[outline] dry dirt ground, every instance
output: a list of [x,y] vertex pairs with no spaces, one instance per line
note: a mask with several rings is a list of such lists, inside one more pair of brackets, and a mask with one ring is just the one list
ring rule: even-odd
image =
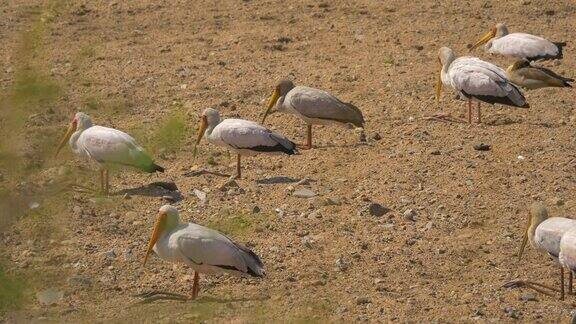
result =
[[[536,200],[547,202],[553,215],[576,217],[576,113],[573,89],[545,89],[525,94],[532,107],[526,110],[484,106],[484,124],[447,123],[422,118],[435,113],[434,90],[439,46],[450,46],[460,55],[496,22],[506,22],[511,30],[527,32],[569,42],[563,62],[545,64],[560,73],[575,76],[576,3],[572,1],[311,1],[246,0],[242,1],[44,1],[4,0],[0,5],[1,150],[0,321],[100,322],[310,322],[356,321],[405,322],[568,322],[576,303],[575,295],[563,301],[523,289],[501,288],[509,279],[526,278],[556,286],[559,269],[546,257],[530,249],[522,262],[516,257],[526,219],[526,206]],[[358,133],[338,127],[315,127],[316,148],[293,157],[265,156],[244,159],[244,177],[237,188],[218,189],[224,178],[211,175],[192,176],[189,171],[199,166],[232,173],[235,158],[203,141],[197,160],[191,160],[199,112],[215,106],[224,116],[260,120],[275,81],[287,77],[299,84],[326,89],[361,108],[366,118],[366,143],[360,143]],[[165,195],[177,196],[182,219],[217,228],[253,248],[265,263],[267,278],[258,280],[221,276],[202,276],[200,299],[193,302],[161,302],[137,306],[133,295],[155,289],[191,294],[192,270],[154,258],[143,268],[142,261],[158,208],[167,201]],[[168,171],[158,176],[118,171],[112,178],[113,194],[109,198],[69,190],[71,182],[97,187],[96,168],[74,157],[68,148],[56,159],[51,155],[73,112],[86,111],[96,124],[119,128],[133,134]],[[291,115],[273,114],[266,124],[299,142],[304,140],[304,124]],[[445,91],[442,102],[443,108],[462,118],[466,107]],[[40,303],[36,294],[49,289],[63,295],[49,306]],[[504,67],[512,61],[476,50],[474,54]],[[383,216],[371,215],[367,207],[375,202],[391,210]],[[156,181],[175,181],[178,193],[149,185]],[[313,198],[296,198],[292,192],[305,187],[319,194]],[[207,202],[202,205],[193,190],[207,191]],[[477,151],[472,147],[480,142],[491,145],[491,151]],[[416,212],[413,221],[403,216],[408,208]],[[308,177],[308,184],[296,183]]]

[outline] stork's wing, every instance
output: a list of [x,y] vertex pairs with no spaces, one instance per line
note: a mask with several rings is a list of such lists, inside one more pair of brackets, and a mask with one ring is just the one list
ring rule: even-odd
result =
[[99,126],[92,126],[81,133],[78,143],[79,148],[84,150],[89,156],[101,163],[116,164],[131,166],[150,172],[148,169],[152,168],[154,164],[152,160],[142,147],[138,145],[134,139],[129,135],[116,129]]
[[498,103],[521,107],[528,107],[525,99],[519,89],[508,81],[504,70],[492,64],[473,57],[463,57],[457,59],[450,65],[449,72],[449,76],[453,87],[468,96],[472,96],[489,103]]
[[302,86],[298,86],[291,90],[288,94],[285,100],[285,104],[288,104],[305,117],[337,121],[337,122],[353,124],[357,127],[363,127],[364,121],[362,113],[358,108],[351,104],[343,102],[331,94],[325,91],[317,89]]
[[257,151],[269,152],[274,151],[281,151],[289,154],[293,154],[295,149],[295,144],[282,135],[274,132],[255,122],[241,119],[226,119],[219,123],[212,132],[227,144],[239,149],[249,149]]
[[553,57],[559,55],[559,49],[555,44],[541,37],[523,33],[513,33],[497,39],[493,42],[493,50],[503,55],[524,58]]
[[217,231],[195,224],[189,224],[181,233],[177,242],[180,252],[184,258],[197,265],[208,265],[218,267],[224,270],[234,271],[259,276],[263,274],[262,264],[255,254],[246,252],[243,248],[237,245],[227,237]]

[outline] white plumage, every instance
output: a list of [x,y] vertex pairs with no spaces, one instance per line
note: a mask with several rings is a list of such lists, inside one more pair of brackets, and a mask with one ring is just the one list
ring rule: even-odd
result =
[[94,126],[89,116],[79,111],[75,115],[67,132],[61,142],[57,150],[56,155],[67,142],[68,142],[73,152],[87,159],[91,159],[100,164],[101,170],[101,183],[103,191],[108,192],[108,170],[113,167],[120,166],[124,166],[133,167],[145,172],[151,173],[156,171],[163,172],[163,168],[155,164],[151,158],[139,144],[129,135],[119,130],[101,126]]
[[241,119],[225,119],[220,122],[212,130],[209,126],[205,133],[206,140],[212,144],[225,147],[234,152],[243,155],[255,155],[264,152],[274,153],[278,154],[287,153],[295,148],[288,139],[281,135],[273,132],[259,124],[255,122]]
[[[520,107],[529,107],[524,97],[518,88],[508,81],[505,71],[497,66],[474,57],[464,57],[456,58],[455,54],[450,48],[442,47],[439,51],[439,58],[442,66],[439,83],[437,90],[437,98],[439,98],[441,90],[443,84],[452,88],[459,94],[460,98],[469,100],[469,122],[471,122],[471,100],[493,104],[498,103],[505,105]],[[478,110],[479,115],[480,117],[480,110]]]
[[296,145],[284,136],[278,133],[274,132],[255,122],[241,119],[226,119],[221,121],[218,111],[208,108],[202,113],[200,127],[194,151],[194,156],[196,153],[196,147],[204,135],[209,143],[224,147],[237,154],[237,178],[241,178],[240,155],[255,155],[260,153],[277,154],[286,154],[291,155],[297,153]]
[[576,271],[576,226],[572,226],[562,237],[560,242],[559,257],[559,261],[561,265],[567,268],[572,272]]
[[[561,255],[561,248],[564,237],[570,230],[576,230],[576,220],[560,217],[549,217],[546,207],[539,203],[534,203],[530,208],[529,222],[526,228],[519,254],[520,259],[528,240],[531,246],[541,252],[548,254],[556,263],[560,265],[560,287],[561,299],[564,299],[564,269],[562,265],[562,260],[569,260],[569,257]],[[552,290],[559,291],[555,289],[545,285],[528,281],[519,281],[524,285],[540,291],[537,286],[546,288]],[[570,292],[572,284],[572,272],[570,272]],[[566,250],[570,257],[575,255]],[[568,240],[563,244],[568,245]]]
[[473,49],[485,43],[486,51],[492,54],[497,54],[520,59],[533,60],[545,59],[562,58],[562,47],[566,45],[565,43],[553,43],[541,37],[524,33],[509,33],[507,28],[503,23],[497,24],[472,47]]
[[[194,271],[194,281],[192,289],[192,297],[163,293],[156,293],[152,295],[167,295],[172,299],[195,299],[199,290],[199,273],[205,273],[209,274],[222,272],[242,276],[261,277],[265,275],[263,264],[257,255],[249,249],[233,241],[218,231],[192,223],[185,224],[180,222],[178,210],[174,207],[169,205],[165,205],[160,208],[157,221],[152,235],[144,261],[145,265],[149,255],[153,250],[159,258],[176,263],[183,263],[191,267]],[[159,298],[147,295],[155,299]]]

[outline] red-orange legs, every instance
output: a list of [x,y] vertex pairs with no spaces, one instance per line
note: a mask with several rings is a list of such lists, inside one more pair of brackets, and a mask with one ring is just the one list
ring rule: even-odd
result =
[[472,102],[470,98],[468,101],[468,123],[471,124],[472,124]]
[[192,291],[192,295],[191,299],[193,300],[197,298],[198,295],[200,290],[199,283],[199,273],[195,271],[194,274],[193,284]]
[[312,147],[312,125],[307,125],[307,143],[302,145],[297,145],[298,148],[301,149],[305,150],[313,148]]
[[480,125],[481,121],[481,104],[482,103],[478,102],[477,109],[477,121]]
[[240,154],[237,154],[237,170],[235,178],[237,179],[241,179],[241,158]]

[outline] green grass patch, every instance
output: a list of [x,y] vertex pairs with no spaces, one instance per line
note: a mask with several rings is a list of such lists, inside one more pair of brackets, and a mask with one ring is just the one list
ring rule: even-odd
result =
[[9,311],[16,310],[20,308],[24,300],[24,290],[25,288],[24,281],[20,278],[18,276],[9,274],[6,272],[4,264],[0,261],[0,316],[2,316]]
[[185,114],[179,111],[175,111],[169,115],[164,117],[156,127],[150,139],[148,148],[154,153],[163,152],[171,153],[177,151],[184,143],[188,133],[187,126],[187,119]]

